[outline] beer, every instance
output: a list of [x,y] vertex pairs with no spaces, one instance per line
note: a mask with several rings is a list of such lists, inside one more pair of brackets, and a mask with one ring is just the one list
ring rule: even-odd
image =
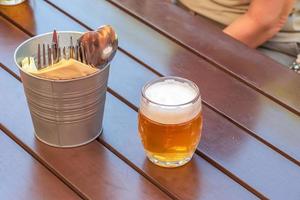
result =
[[142,93],[141,105],[139,112],[139,132],[148,158],[153,162],[158,165],[166,167],[175,167],[183,165],[190,160],[200,140],[202,125],[201,100],[198,88],[194,83],[185,79],[174,77],[166,77],[151,82],[144,87]]

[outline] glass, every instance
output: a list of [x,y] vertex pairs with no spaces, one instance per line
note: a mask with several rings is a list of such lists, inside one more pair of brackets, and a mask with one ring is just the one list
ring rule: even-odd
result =
[[16,5],[21,3],[25,1],[26,0],[0,0],[0,5]]
[[139,124],[138,126],[140,135],[146,154],[150,161],[160,166],[167,167],[177,167],[186,164],[192,157],[197,147],[200,140],[202,127],[202,109],[200,92],[196,84],[186,79],[175,77],[165,77],[157,79],[146,84],[142,90],[142,95],[139,112]]

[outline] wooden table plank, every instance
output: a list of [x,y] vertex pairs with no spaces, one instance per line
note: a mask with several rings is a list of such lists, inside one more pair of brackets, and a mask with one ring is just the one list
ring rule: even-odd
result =
[[[86,7],[85,9],[92,13],[96,17],[90,18],[81,11],[83,4],[81,1],[77,2],[72,1],[72,5],[61,1],[53,0],[48,0],[53,3],[54,3],[81,21],[94,28],[98,26],[100,19],[107,23],[108,21],[116,27],[118,31],[126,40],[122,45],[122,40],[120,45],[133,55],[141,60],[151,66],[157,66],[157,62],[161,60],[165,60],[170,57],[170,51],[172,55],[176,51],[176,55],[173,59],[172,65],[181,65],[188,69],[188,66],[182,62],[182,51],[188,51],[188,50],[178,45],[173,46],[169,44],[169,50],[166,52],[166,43],[168,43],[166,39],[159,34],[154,34],[156,31],[148,27],[148,29],[140,25],[141,23],[117,9],[113,10],[106,2],[102,1],[92,0],[89,4],[91,8]],[[261,79],[262,80],[268,80],[264,84],[264,88],[272,88],[273,93],[276,93],[273,96],[267,92],[262,92],[267,96],[285,106],[299,115],[300,114],[299,109],[294,106],[298,101],[299,97],[298,92],[289,92],[295,90],[294,83],[296,82],[300,85],[297,74],[288,70],[284,69],[280,65],[280,69],[286,72],[283,76],[278,77],[276,73],[276,77]],[[256,90],[260,90],[260,82],[255,82],[251,79],[246,83]],[[258,55],[262,59],[266,60],[276,65],[276,63],[262,55]],[[232,56],[226,58],[232,61],[238,60],[239,55],[235,55],[236,59],[232,59]],[[149,48],[149,52],[138,50],[141,48],[145,48],[145,47]],[[97,12],[98,9],[109,10],[111,12]],[[280,100],[283,95],[288,102],[284,104],[285,101]],[[256,71],[261,75],[261,66],[258,70],[251,70]],[[244,79],[244,75],[242,72],[239,80]],[[94,21],[94,24],[91,26],[89,21]],[[175,61],[177,56],[181,62]],[[239,69],[243,69],[242,65],[239,64]],[[195,62],[192,67],[199,65]],[[140,30],[133,32],[127,30],[129,30]],[[244,48],[245,48],[242,44],[236,43]],[[286,77],[289,77],[288,82],[286,82]],[[286,88],[291,88],[288,93]],[[210,47],[206,42],[206,48]],[[166,62],[165,65],[170,64],[170,62]],[[161,36],[157,40],[157,35]],[[243,52],[242,49],[232,48],[240,50]],[[147,37],[147,41],[143,39]],[[281,91],[277,89],[281,87]],[[225,70],[228,76],[228,71]],[[151,55],[156,54],[155,57]],[[220,51],[219,54],[223,55]],[[191,68],[186,70],[192,70]]]
[[215,26],[206,19],[200,16],[194,16],[184,10],[173,4],[168,0],[157,1],[149,0],[142,1],[136,0],[108,0],[111,2],[130,13],[161,32],[175,40],[198,55],[203,57],[218,65],[229,73],[234,75],[251,85],[258,88],[268,95],[277,99],[299,113],[300,109],[300,92],[298,89],[300,85],[300,80],[298,75],[266,57],[257,51],[250,49],[222,33],[219,28]]
[[[299,167],[290,162],[267,146],[256,140],[241,129],[235,126],[227,120],[214,112],[206,106],[204,106],[204,118],[205,120],[202,140],[198,149],[213,160],[219,164],[231,173],[264,194],[269,197],[283,197],[288,193],[296,199],[300,194],[294,186],[300,183],[294,184],[298,181],[299,171]],[[132,103],[136,106],[138,106],[141,88],[147,81],[153,79],[153,75],[150,71],[138,70],[142,67],[131,62],[128,67],[123,61],[122,67],[123,70],[122,74],[117,66],[112,67],[115,71],[111,72],[109,84],[111,88],[119,94],[129,100],[133,99]],[[107,113],[105,117],[121,121],[117,122],[123,125],[123,127],[116,127],[104,140],[121,152],[130,160],[134,159],[136,150],[130,150],[126,148],[129,143],[133,143],[129,146],[135,146],[134,141],[122,142],[127,138],[120,132],[125,129],[133,132],[137,132],[136,127],[131,122],[124,122],[124,118],[117,116],[121,113],[128,116],[125,110],[114,115],[113,113]],[[120,84],[119,80],[123,80],[125,75],[126,84]],[[130,119],[136,117],[134,113]],[[139,79],[134,78],[139,75]],[[110,135],[117,135],[114,137]],[[285,183],[283,188],[283,182]]]
[[[206,166],[205,164],[206,168],[210,169],[212,167],[207,167],[210,166],[206,164]],[[225,182],[229,180],[228,178],[224,179],[227,180]],[[129,64],[131,63],[129,62],[125,62]],[[142,152],[141,150],[141,155],[143,155]],[[210,179],[209,176],[208,179]],[[206,195],[205,192],[204,195]],[[124,60],[124,55],[123,58]],[[142,69],[144,68],[139,68]],[[212,170],[215,171],[217,170]],[[201,158],[200,160],[202,160]],[[11,30],[11,29],[10,28],[10,30]],[[128,59],[127,58],[127,60],[128,60]],[[121,60],[120,59],[120,61],[121,61]],[[113,70],[112,69],[112,71],[113,71]],[[153,76],[154,78],[154,75]],[[139,142],[139,139],[138,140]],[[223,174],[223,176],[224,176],[224,175]],[[226,176],[225,175],[225,177],[226,177]]]
[[[39,33],[52,32],[54,28],[61,31],[65,30],[82,31],[85,29],[78,24],[73,22],[74,21],[67,17],[63,14],[59,12],[56,12],[56,9],[52,7],[47,7],[45,2],[38,0],[30,0],[26,2],[15,6],[0,6],[0,13],[10,16],[12,16],[14,20],[19,22],[19,24],[22,24],[22,29],[31,35],[35,35]],[[47,9],[43,9],[46,5]]]
[[69,188],[54,175],[38,162],[33,158],[29,155],[20,147],[6,135],[0,130],[0,175],[1,179],[0,184],[0,195],[1,199],[7,199],[11,200],[18,199],[42,199],[46,200],[55,199],[80,199],[78,195]]
[[[203,111],[205,123],[202,138],[198,149],[213,160],[239,179],[245,182],[257,191],[269,198],[274,199],[297,199],[300,195],[298,188],[300,181],[300,168],[271,149],[252,138],[237,127],[204,106],[204,111]],[[141,151],[142,147],[137,137],[138,133],[136,124],[137,114],[133,111],[127,108],[119,102],[112,100],[107,103],[104,122],[105,126],[105,133],[101,138],[118,152],[122,152],[127,159],[133,162],[152,176],[157,177],[161,176],[154,167],[145,160],[144,156],[137,153]],[[167,184],[173,176],[180,180],[186,176],[190,176],[186,170],[189,170],[184,168],[177,171],[163,170],[165,175],[163,181]],[[195,156],[193,161],[189,166],[190,170],[201,164]],[[196,179],[191,185],[200,186],[196,188],[204,188],[198,184],[203,182]],[[183,181],[178,181],[178,188]],[[195,171],[194,174],[204,174]],[[179,190],[185,190],[188,188],[182,188]],[[115,123],[108,123],[113,120]],[[123,130],[127,130],[126,134]],[[191,194],[193,192],[185,192]]]
[[[0,52],[5,52],[7,53],[2,53],[0,54],[0,58],[1,62],[7,66],[15,66],[13,59],[12,60],[13,56],[15,50],[17,46],[23,42],[25,40],[29,38],[29,37],[6,20],[4,19],[0,16],[0,45]],[[17,68],[12,68],[13,71],[17,74],[19,74]]]
[[[264,162],[260,162],[255,169],[247,174],[241,173],[247,170],[249,164],[255,166],[253,160],[255,160],[255,149],[261,149],[265,154],[270,156],[272,162],[276,163],[277,166],[283,159],[277,156],[276,157],[276,153],[269,150],[261,144],[260,144],[248,136],[243,136],[244,133],[236,128],[231,128],[232,135],[228,137],[229,139],[225,140],[228,145],[227,150],[228,152],[232,152],[228,147],[232,147],[232,149],[244,149],[241,144],[239,148],[235,143],[240,143],[239,141],[243,140],[247,140],[251,147],[246,149],[254,149],[248,153],[246,150],[240,152],[240,155],[248,155],[253,158],[249,163],[244,161],[241,165],[237,165],[238,162],[224,162],[226,159],[226,157],[218,157],[218,152],[214,151],[217,144],[222,148],[224,144],[220,141],[219,143],[215,144],[214,138],[226,134],[219,130],[216,132],[220,135],[212,135],[206,134],[214,140],[210,143],[208,142],[204,144],[206,144],[208,149],[203,151],[208,155],[209,155],[218,162],[235,174],[250,183],[256,188],[263,191],[267,191],[269,194],[269,189],[263,181],[256,183],[251,179],[255,173],[260,172],[259,167],[262,166],[269,167]],[[116,89],[117,92],[123,94],[130,99],[134,99],[134,103],[138,102],[139,89],[141,89],[136,86],[141,87],[145,82],[145,80],[148,80],[153,77],[150,73],[146,74],[144,69],[140,70],[142,68],[136,64],[131,60],[123,56],[122,60],[118,61],[118,65],[122,65],[124,70],[123,73],[118,73],[118,66],[113,65],[112,69],[114,69],[110,79],[110,84],[114,85],[114,90]],[[272,171],[266,176],[262,176],[262,180],[269,180],[265,177],[272,177],[277,174],[276,172],[280,171],[281,167],[285,165],[284,162],[279,167]],[[124,73],[128,74],[126,79],[126,84],[119,85],[120,75],[124,76]],[[213,126],[212,131],[207,131],[209,134],[210,132],[215,133],[214,128],[215,130],[218,126],[212,122]],[[278,185],[281,181],[282,175],[276,180],[274,185]],[[211,121],[221,118],[211,114],[207,116],[213,116]],[[233,137],[244,138],[237,141],[230,139]],[[230,126],[229,123],[221,123],[220,127],[225,126]],[[293,165],[287,164],[288,168],[293,169]],[[132,78],[140,76],[141,78],[137,80]],[[113,143],[110,143],[114,146],[118,146]],[[136,93],[133,97],[131,93]],[[261,156],[262,160],[264,161],[263,156]],[[134,69],[138,70],[136,73]],[[129,93],[131,94],[125,95]],[[144,78],[149,77],[146,79]]]
[[[105,149],[96,141],[82,147],[69,149],[62,149],[50,147],[41,143],[35,139],[32,133],[33,129],[21,84],[6,73],[1,68],[0,73],[0,91],[4,96],[0,101],[1,110],[3,114],[0,116],[0,120],[12,133],[17,138],[25,144],[35,154],[40,158],[75,187],[90,198],[111,197],[113,199],[117,199],[122,196],[126,199],[163,199],[160,193],[152,187],[149,183]],[[214,168],[198,156],[197,159],[192,167],[185,168],[185,173],[181,178],[182,182],[178,183],[177,188],[166,188],[187,198],[191,196],[197,198],[201,195],[205,199],[212,199],[217,196],[229,199],[254,199],[253,195],[219,171]],[[135,152],[136,156],[142,158],[148,166],[156,170],[157,176],[157,181],[162,181],[168,178],[168,184],[173,187],[174,181],[178,176],[178,172],[174,173],[177,169],[173,170],[173,175],[165,176],[165,169],[152,165],[146,160],[137,135],[131,135],[133,132],[125,132],[123,129],[123,134],[127,133],[127,137],[139,143],[140,149]],[[105,132],[112,132],[110,128],[120,124],[113,120],[105,121],[103,135],[109,135]],[[105,112],[112,112],[115,114],[121,112],[118,108],[113,106],[110,102],[114,102],[118,100],[109,94],[106,102],[113,107]],[[187,193],[179,188],[180,184],[185,190],[186,184],[182,184],[190,181],[190,177],[194,177],[194,181],[198,184],[193,187],[193,185],[189,185],[191,193]],[[22,120],[23,124],[16,126],[14,122]],[[14,102],[15,106],[12,108],[8,106],[8,101],[10,104]],[[136,125],[136,121],[132,117],[132,121]],[[129,108],[125,106],[129,111]]]
[[[167,39],[158,33],[106,2],[93,0],[86,6],[84,2],[77,0],[73,0],[71,4],[60,1],[50,0],[89,26],[95,28],[100,24],[109,23],[115,26],[118,32],[122,37],[120,41],[121,46],[134,55],[163,75],[174,75],[186,77],[196,82],[200,87],[203,99],[216,109],[216,110],[226,114],[233,121],[244,128],[250,134],[280,152],[294,162],[300,165],[300,147],[296,141],[300,141],[300,136],[297,131],[300,130],[300,118],[295,114],[286,110],[286,109],[264,96],[228,75],[224,72],[217,69],[212,66],[207,62]],[[93,18],[84,13],[88,11],[93,14]],[[279,122],[281,122],[281,126],[273,126]],[[140,30],[133,33],[129,30]],[[104,9],[107,12],[97,12]],[[48,9],[44,5],[43,9]]]
[[[211,109],[204,105],[204,118],[205,120],[202,140],[198,149],[211,159],[242,180],[251,186],[269,197],[273,197],[272,195],[284,197],[287,193],[297,198],[300,194],[294,186],[299,184],[298,181],[300,170],[299,166],[292,163],[267,146],[257,140],[246,133],[246,131],[237,127],[229,121],[211,110]],[[150,71],[140,70],[139,64],[130,63],[128,67],[126,64],[120,65],[124,69],[122,73],[116,69],[111,73],[109,83],[111,88],[119,94],[129,100],[133,99],[132,103],[137,107],[140,96],[140,92],[143,85],[154,77]],[[130,132],[137,132],[135,125],[129,122],[124,122],[123,118],[119,116],[120,114],[131,115],[130,119],[136,117],[135,114],[127,114],[125,110],[115,114],[107,112],[106,117],[111,119],[120,120],[119,123],[125,127],[115,127],[108,137],[103,139],[117,149],[117,151],[124,153],[130,161],[135,158],[134,152],[137,150],[130,150],[126,149],[127,144],[135,141],[130,141],[123,143],[127,136],[122,137],[121,130],[133,130]],[[119,81],[125,76],[126,84],[119,84]],[[139,75],[139,79],[134,78]],[[137,146],[133,144],[129,146]],[[110,135],[117,135],[114,137]],[[283,181],[285,183],[283,188]]]
[[96,141],[84,146],[77,148],[64,149],[51,147],[36,140],[33,134],[33,128],[29,112],[27,106],[21,83],[15,79],[0,67],[0,93],[3,94],[0,99],[1,114],[0,121],[9,131],[8,133],[20,143],[34,156],[47,166],[54,172],[58,174],[60,178],[66,181],[73,188],[79,192],[84,198],[103,199],[118,199],[122,198],[127,199],[168,199],[167,196],[143,177],[104,147],[100,143]]

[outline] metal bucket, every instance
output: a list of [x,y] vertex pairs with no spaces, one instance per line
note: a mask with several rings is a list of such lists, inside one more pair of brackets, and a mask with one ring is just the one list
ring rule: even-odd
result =
[[[24,71],[20,65],[22,58],[30,56],[36,56],[38,43],[42,43],[51,44],[52,40],[52,33],[47,33],[31,38],[24,42],[16,49],[14,57],[20,72],[24,88],[35,131],[35,136],[41,141],[49,145],[57,147],[74,147],[86,144],[92,141],[99,136],[102,131],[102,124],[104,109],[109,71],[109,65],[91,75],[79,78],[67,80],[51,80],[38,77]],[[83,34],[80,32],[59,32],[60,40],[60,46],[69,46],[69,42],[71,35],[74,42]]]

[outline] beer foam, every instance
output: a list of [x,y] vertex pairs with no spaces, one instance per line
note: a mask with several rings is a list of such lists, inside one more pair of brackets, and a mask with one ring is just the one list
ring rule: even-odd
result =
[[142,100],[141,105],[141,112],[148,118],[159,123],[166,124],[176,124],[186,122],[194,118],[201,110],[201,102],[200,98],[197,102],[190,103],[197,95],[197,89],[187,83],[183,82],[171,78],[160,82],[155,83],[146,88],[144,93],[146,98],[151,102],[146,102]]
[[196,97],[197,93],[194,88],[191,87],[188,83],[184,83],[171,79],[169,80],[164,80],[166,81],[156,83],[148,87],[146,91],[145,92],[146,97],[153,102],[165,105],[178,105],[190,102],[191,101]]

